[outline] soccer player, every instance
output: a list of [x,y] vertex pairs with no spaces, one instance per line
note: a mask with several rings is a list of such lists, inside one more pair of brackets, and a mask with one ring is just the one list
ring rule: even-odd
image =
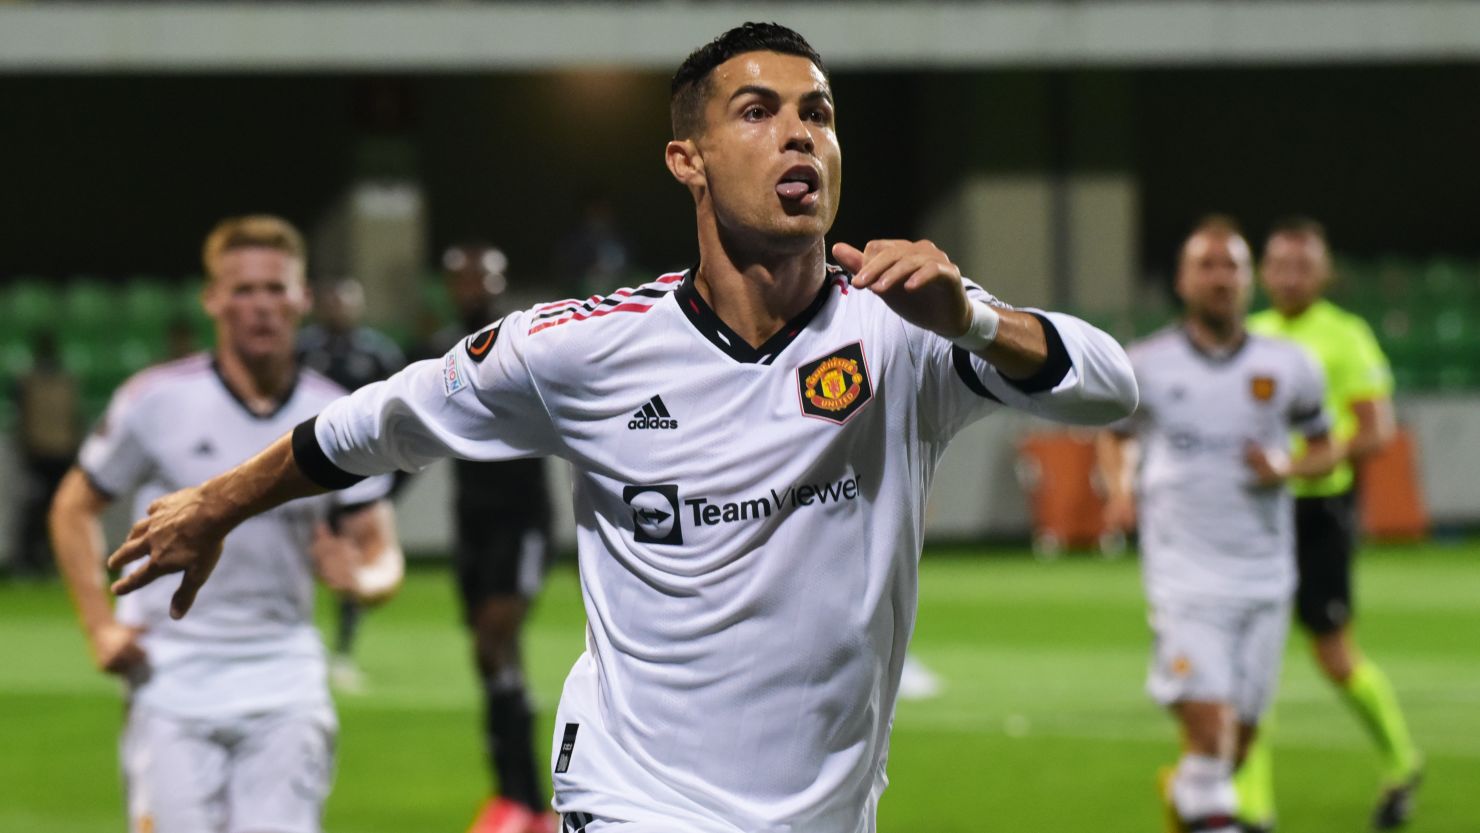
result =
[[[297,350],[300,364],[325,376],[348,391],[387,378],[406,364],[402,351],[390,337],[362,323],[365,307],[363,286],[351,277],[324,284],[318,292],[315,312],[318,322],[304,327],[298,335]],[[353,658],[353,649],[365,609],[350,593],[340,597],[329,678],[338,690],[353,693],[364,690],[364,678]]]
[[838,208],[841,164],[830,83],[820,58],[799,34],[775,24],[746,24],[691,53],[673,79],[667,166],[695,201],[699,256],[694,267],[609,296],[551,303],[514,313],[471,335],[439,361],[423,362],[337,402],[237,470],[164,499],[113,556],[113,564],[144,562],[115,591],[129,593],[168,572],[183,570],[173,609],[182,616],[219,558],[219,536],[255,512],[398,466],[415,468],[441,456],[494,459],[554,454],[570,462],[588,646],[564,683],[552,749],[555,803],[569,832],[858,833],[874,829],[900,670],[914,622],[927,489],[950,438],[967,423],[1006,405],[1070,423],[1105,424],[1133,411],[1136,385],[1124,351],[1108,335],[1068,315],[1011,309],[963,278],[945,254],[927,241],[884,240],[831,246],[839,265],[827,264],[825,238]]
[[[1310,635],[1317,663],[1370,732],[1382,757],[1383,787],[1371,823],[1375,830],[1389,830],[1402,825],[1410,815],[1412,794],[1420,780],[1421,758],[1412,741],[1393,688],[1382,670],[1361,652],[1352,633],[1353,606],[1352,565],[1358,531],[1356,514],[1354,464],[1383,447],[1394,431],[1391,371],[1367,323],[1321,297],[1333,275],[1324,227],[1309,218],[1294,218],[1275,224],[1266,242],[1260,272],[1274,308],[1250,316],[1249,330],[1294,340],[1313,354],[1324,369],[1327,380],[1326,405],[1333,418],[1332,437],[1342,452],[1341,463],[1325,477],[1294,480],[1297,571],[1296,611],[1299,621]],[[1272,771],[1267,764],[1267,749],[1258,749],[1255,757],[1267,765],[1252,767],[1240,776],[1241,797],[1258,808],[1257,822],[1271,825],[1274,813]]]
[[[556,826],[548,814],[549,798],[534,756],[534,714],[526,689],[520,642],[522,626],[532,601],[541,587],[549,553],[551,511],[544,458],[493,461],[454,459],[454,565],[465,621],[473,634],[476,666],[482,686],[485,751],[495,777],[490,794],[469,829],[469,833],[538,833]],[[507,256],[492,246],[471,243],[452,246],[442,256],[445,280],[458,320],[431,337],[431,354],[440,357],[459,345],[467,333],[479,331],[499,317],[494,300],[506,287]]]
[[[1325,473],[1336,460],[1322,403],[1324,381],[1311,359],[1294,344],[1246,333],[1244,317],[1252,283],[1251,251],[1231,221],[1214,217],[1201,223],[1183,244],[1175,287],[1185,306],[1185,321],[1133,345],[1129,351],[1142,397],[1137,413],[1101,435],[1098,456],[1108,492],[1107,521],[1111,529],[1127,529],[1139,517],[1144,582],[1155,639],[1147,692],[1174,715],[1182,732],[1183,753],[1169,784],[1169,798],[1181,830],[1238,833],[1233,775],[1276,689],[1294,584],[1293,521],[1287,478]],[[1306,452],[1293,460],[1287,452],[1292,427],[1306,438]],[[1137,476],[1134,459],[1144,450]]]
[[311,618],[315,574],[330,588],[370,603],[388,598],[398,586],[403,564],[385,494],[389,478],[371,478],[340,492],[295,503],[244,522],[225,538],[226,562],[188,621],[167,616],[171,593],[161,586],[123,599],[111,610],[98,567],[103,554],[100,515],[113,499],[133,492],[137,516],[164,494],[228,470],[279,434],[344,394],[343,388],[295,363],[296,327],[306,308],[303,242],[291,225],[273,216],[249,216],[224,220],[206,238],[204,305],[216,324],[217,349],[140,372],[119,389],[59,490],[49,515],[54,546],[99,668],[127,680],[128,710],[120,748],[131,830],[166,833],[314,833],[332,777],[336,719],[326,685],[324,650]]

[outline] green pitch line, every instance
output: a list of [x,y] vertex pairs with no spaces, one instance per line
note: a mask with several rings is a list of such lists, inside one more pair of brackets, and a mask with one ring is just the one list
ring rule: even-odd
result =
[[[1040,564],[1021,553],[953,553],[927,555],[921,573],[922,604],[914,653],[945,681],[940,698],[899,706],[881,820],[883,833],[1076,830],[1129,833],[1160,829],[1151,789],[1154,768],[1174,757],[1171,723],[1141,693],[1148,639],[1135,562],[1072,558]],[[326,821],[329,833],[455,831],[465,828],[486,785],[470,656],[450,578],[440,569],[414,570],[401,597],[367,619],[359,655],[371,689],[363,696],[341,699],[341,762]],[[124,828],[114,749],[121,711],[116,684],[91,671],[65,595],[57,585],[0,585],[0,831],[115,833]],[[1386,549],[1365,556],[1359,574],[1361,640],[1392,676],[1431,764],[1414,833],[1470,833],[1480,808],[1471,790],[1480,773],[1480,546]],[[1375,754],[1294,639],[1287,655],[1275,752],[1284,830],[1364,830],[1377,779]],[[545,714],[542,736],[549,737],[549,716],[568,666],[581,649],[584,620],[573,570],[557,569],[531,620],[526,646],[533,688]]]

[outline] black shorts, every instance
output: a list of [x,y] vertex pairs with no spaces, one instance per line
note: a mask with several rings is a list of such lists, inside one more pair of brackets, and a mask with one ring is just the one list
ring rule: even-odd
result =
[[1353,618],[1352,564],[1357,538],[1355,492],[1349,491],[1337,496],[1296,498],[1295,503],[1296,549],[1299,578],[1296,596],[1297,615],[1303,626],[1315,635],[1327,634],[1343,628]]
[[484,504],[458,505],[456,512],[456,540],[454,550],[454,563],[465,617],[470,618],[479,604],[488,598],[512,596],[533,598],[540,589],[549,558],[549,525],[545,517],[491,512]]

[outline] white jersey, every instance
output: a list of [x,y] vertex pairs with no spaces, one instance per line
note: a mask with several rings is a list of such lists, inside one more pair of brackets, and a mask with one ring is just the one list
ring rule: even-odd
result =
[[1042,373],[1015,387],[984,362],[896,316],[872,292],[852,290],[847,275],[831,267],[813,304],[756,350],[721,323],[683,272],[604,298],[548,304],[507,316],[449,351],[335,403],[295,435],[295,455],[305,472],[327,484],[398,467],[414,469],[448,455],[484,460],[552,454],[572,463],[579,566],[588,621],[587,648],[568,677],[557,716],[554,780],[557,809],[695,831],[852,833],[873,828],[870,807],[885,784],[884,766],[898,680],[916,611],[916,575],[928,486],[948,441],[962,426],[1004,404],[1071,422],[1106,423],[1135,407],[1134,381],[1123,351],[1110,337],[1070,316],[1042,313],[1052,353]]
[[[147,671],[133,681],[133,698],[163,713],[194,717],[217,717],[328,703],[322,643],[312,622],[314,575],[309,549],[315,523],[326,519],[333,507],[366,503],[385,496],[390,478],[370,479],[347,491],[295,501],[244,522],[226,537],[222,559],[186,618],[176,621],[168,616],[169,601],[178,585],[173,580],[153,583],[118,600],[118,621],[145,629],[140,641],[148,657]],[[243,462],[344,393],[341,387],[312,371],[302,370],[286,400],[269,416],[256,416],[227,388],[209,355],[202,354],[145,370],[121,387],[79,453],[79,465],[97,490],[115,497],[134,492],[133,517],[142,517],[152,501],[168,493],[200,483]]]
[[1248,443],[1288,451],[1291,428],[1312,437],[1327,433],[1330,422],[1323,408],[1324,379],[1314,361],[1296,344],[1251,334],[1227,355],[1212,356],[1196,346],[1183,328],[1173,326],[1129,347],[1142,400],[1136,414],[1116,427],[1119,432],[1138,436],[1143,447],[1137,490],[1144,581],[1152,601],[1207,597],[1253,600],[1279,600],[1291,595],[1295,579],[1292,499],[1286,488],[1258,488],[1243,458]]

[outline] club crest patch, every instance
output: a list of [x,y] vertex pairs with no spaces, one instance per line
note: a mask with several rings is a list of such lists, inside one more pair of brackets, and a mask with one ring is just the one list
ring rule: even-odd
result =
[[806,415],[842,425],[872,399],[873,392],[872,385],[861,343],[855,342],[837,349],[822,357],[803,364],[797,370],[798,391],[802,412]]
[[1276,379],[1271,376],[1259,375],[1251,378],[1250,389],[1251,394],[1256,401],[1267,402],[1273,398],[1276,390]]
[[465,342],[465,350],[470,360],[476,363],[481,363],[490,353],[497,339],[502,318],[487,327],[468,337]]

